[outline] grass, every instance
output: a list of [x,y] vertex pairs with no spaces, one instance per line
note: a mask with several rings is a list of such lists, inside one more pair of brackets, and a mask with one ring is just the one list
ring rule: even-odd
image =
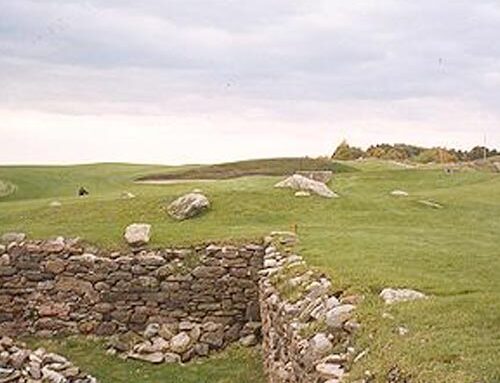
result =
[[84,368],[85,372],[90,374],[97,378],[100,383],[126,383],[130,382],[155,383],[230,383],[236,382],[251,383],[263,381],[262,363],[259,354],[256,350],[233,347],[211,358],[190,363],[184,366],[176,365],[152,365],[130,360],[124,361],[114,356],[107,355],[103,343],[97,340],[78,338],[68,338],[70,339],[40,340],[28,340],[27,342],[32,348],[43,347],[50,352],[56,352],[65,355],[76,365]]
[[[144,221],[153,224],[153,246],[182,244],[209,240],[230,241],[258,238],[271,230],[286,229],[297,224],[301,241],[299,250],[309,263],[330,275],[336,287],[363,294],[365,299],[358,312],[363,326],[356,340],[359,349],[369,348],[368,354],[355,367],[351,374],[354,379],[370,369],[381,383],[390,369],[396,365],[418,383],[496,383],[500,381],[500,277],[500,175],[491,173],[470,171],[447,175],[442,170],[422,169],[394,169],[377,164],[357,171],[336,174],[330,185],[342,197],[330,200],[313,197],[306,199],[296,199],[291,191],[273,189],[279,177],[245,177],[214,182],[167,185],[136,185],[131,181],[143,175],[176,170],[172,168],[109,164],[66,168],[0,168],[0,179],[17,185],[15,193],[0,199],[0,232],[20,229],[35,238],[56,235],[81,236],[87,240],[108,247],[123,247],[122,230],[132,222]],[[213,209],[199,218],[179,223],[167,217],[162,207],[177,196],[194,188],[202,188],[213,202]],[[385,307],[376,296],[386,286],[417,288],[432,296],[430,300]],[[241,355],[228,353],[228,358],[213,364],[214,374],[233,363],[242,363]],[[74,196],[79,184],[87,185],[93,194],[82,200]],[[115,370],[134,369],[118,362],[107,367],[110,381]],[[388,192],[395,189],[407,190],[411,196],[404,198],[391,197]],[[421,205],[418,200],[432,200],[444,206],[441,210]],[[132,200],[121,200],[120,193],[127,189],[138,196]],[[405,336],[397,335],[396,328],[403,325],[411,331]],[[52,208],[48,205],[54,198],[62,202],[62,208]],[[383,319],[383,312],[391,314],[395,319]],[[201,371],[200,380],[210,373]],[[101,359],[90,352],[89,358]]]

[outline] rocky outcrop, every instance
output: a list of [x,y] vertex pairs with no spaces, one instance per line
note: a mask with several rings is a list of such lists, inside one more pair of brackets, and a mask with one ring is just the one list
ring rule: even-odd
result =
[[34,351],[27,348],[25,344],[21,343],[15,343],[10,337],[0,338],[0,382],[5,383],[40,383],[44,382],[51,383],[97,383],[97,380],[93,377],[84,373],[64,357],[56,354],[50,353],[41,348]]
[[205,356],[251,335],[260,338],[260,317],[258,307],[258,281],[264,253],[262,245],[252,244],[237,247],[209,245],[178,249],[136,250],[109,253],[98,249],[87,248],[79,242],[60,238],[48,241],[11,242],[0,250],[0,335],[18,336],[25,335],[49,336],[79,334],[113,337],[112,349],[129,357],[153,362],[179,360],[186,361],[196,356]]
[[197,216],[210,207],[210,203],[207,197],[200,193],[196,193],[192,192],[181,197],[177,199],[170,204],[167,209],[169,215],[178,220],[183,220],[191,218]]
[[297,174],[296,174],[280,182],[275,185],[276,188],[289,188],[294,190],[307,191],[318,195],[327,198],[331,198],[338,197],[338,195],[328,188],[324,183],[313,180]]
[[151,225],[147,224],[139,224],[135,223],[128,226],[125,231],[124,237],[128,244],[132,246],[138,246],[147,244],[150,240],[151,234]]
[[338,292],[334,293],[329,279],[310,270],[301,257],[297,255],[288,247],[293,244],[292,236],[289,232],[285,238],[279,233],[267,239],[270,244],[265,251],[264,268],[261,272],[260,289],[260,301],[262,321],[264,367],[269,383],[338,383],[345,377],[357,354],[352,345],[352,335],[359,326],[355,319],[355,297],[344,297]]

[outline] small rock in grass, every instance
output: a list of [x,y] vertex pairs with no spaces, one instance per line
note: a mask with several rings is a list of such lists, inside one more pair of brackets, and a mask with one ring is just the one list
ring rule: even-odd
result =
[[400,289],[384,288],[380,294],[380,296],[386,304],[390,304],[408,301],[412,301],[426,298],[426,295],[418,291],[409,289]]
[[397,329],[397,333],[401,336],[404,336],[408,334],[409,333],[409,329],[403,326],[399,326]]
[[390,193],[392,196],[401,197],[405,197],[409,196],[409,193],[405,191],[399,190],[394,190]]
[[146,244],[150,241],[151,231],[151,225],[147,224],[139,224],[135,223],[128,226],[126,229],[124,237],[128,244],[134,246],[138,246]]
[[149,363],[156,364],[162,363],[164,361],[164,357],[163,353],[159,352],[144,354],[138,353],[130,353],[128,356],[129,358],[147,362]]
[[15,232],[9,232],[2,235],[1,240],[4,243],[10,243],[14,242],[18,243],[22,242],[26,239],[26,235],[25,233]]
[[134,199],[136,197],[133,193],[126,191],[125,191],[121,193],[121,198],[124,199]]
[[61,207],[62,205],[62,203],[58,201],[52,201],[49,206],[55,208]]
[[434,202],[426,200],[419,200],[418,202],[423,205],[429,207],[436,209],[441,209],[444,207],[441,204]]
[[307,197],[311,196],[311,193],[307,191],[298,191],[294,193],[295,197]]

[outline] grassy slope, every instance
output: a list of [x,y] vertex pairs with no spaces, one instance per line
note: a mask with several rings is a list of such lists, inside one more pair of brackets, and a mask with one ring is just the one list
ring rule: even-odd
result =
[[175,172],[150,174],[146,176],[141,177],[140,180],[158,180],[181,179],[226,179],[238,177],[257,175],[276,176],[289,175],[293,174],[298,170],[329,170],[335,173],[350,172],[356,170],[348,165],[337,162],[333,162],[326,158],[312,159],[314,158],[283,158],[251,160],[195,167],[191,169],[181,169]]
[[[132,185],[129,181],[144,171],[153,173],[158,169],[119,165],[115,171],[112,164],[80,168],[67,168],[72,178],[62,178],[56,188],[53,184],[55,168],[47,169],[47,177],[43,176],[45,169],[26,169],[0,168],[0,178],[15,183],[19,190],[0,204],[0,232],[25,229],[33,238],[53,235],[79,235],[93,242],[115,247],[119,244],[123,228],[132,221],[147,221],[154,225],[154,245],[177,244],[214,239],[228,240],[260,236],[270,230],[285,229],[297,223],[302,241],[301,250],[308,260],[330,274],[339,286],[364,293],[367,298],[361,310],[364,329],[358,339],[360,347],[369,346],[370,352],[353,372],[354,377],[366,370],[386,371],[396,364],[411,373],[415,382],[474,382],[481,377],[486,383],[500,380],[499,352],[500,348],[500,259],[497,245],[500,239],[500,177],[494,174],[471,172],[449,175],[433,170],[378,170],[337,175],[331,185],[343,198],[332,200],[295,198],[291,192],[272,189],[276,177],[255,177],[207,183],[161,186]],[[180,223],[168,219],[160,207],[177,196],[196,187],[204,189],[213,202],[213,211],[199,218]],[[384,308],[375,296],[385,285],[418,288],[434,297],[427,301]],[[85,200],[72,197],[77,184],[86,183],[100,192]],[[433,199],[443,204],[445,209],[437,210],[417,204],[419,199]],[[389,196],[388,192],[396,188],[410,191],[411,197],[400,199]],[[121,190],[130,190],[139,197],[134,200],[119,200]],[[411,330],[404,338],[395,334],[395,328],[403,324]],[[64,202],[61,209],[48,208],[48,203],[55,198]],[[382,312],[391,312],[395,320],[382,319]],[[230,356],[226,363],[236,363]]]

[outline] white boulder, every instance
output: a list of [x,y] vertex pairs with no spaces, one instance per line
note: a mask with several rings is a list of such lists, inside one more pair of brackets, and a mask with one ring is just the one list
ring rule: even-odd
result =
[[150,240],[151,234],[151,225],[147,224],[137,223],[129,225],[126,229],[124,237],[128,244],[134,246],[147,244]]
[[184,220],[198,215],[210,207],[210,203],[207,197],[200,193],[189,193],[172,202],[167,209],[169,215],[178,220]]
[[319,195],[326,198],[331,198],[338,197],[338,195],[328,188],[324,183],[310,179],[300,175],[296,174],[280,182],[275,185],[276,188],[290,188],[295,190],[306,191]]

